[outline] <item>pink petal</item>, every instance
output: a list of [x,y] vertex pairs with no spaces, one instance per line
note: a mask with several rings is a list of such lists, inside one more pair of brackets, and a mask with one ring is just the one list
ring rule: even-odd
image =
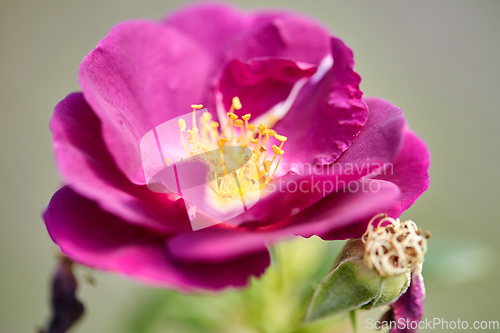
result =
[[196,43],[174,28],[147,21],[129,21],[115,26],[110,32],[84,60],[80,66],[79,81],[87,101],[102,122],[102,130],[104,141],[120,170],[135,184],[146,184],[141,162],[139,143],[142,136],[154,127],[181,114],[189,113],[191,103],[203,103],[203,99],[210,62],[208,57]]
[[220,55],[227,51],[225,59],[229,60],[239,58],[246,60],[256,57],[270,56],[283,57],[300,61],[318,64],[328,52],[328,29],[301,15],[286,11],[263,10],[246,13],[231,5],[219,3],[204,3],[200,4],[187,5],[164,19],[164,24],[174,27],[187,35],[197,42],[212,58],[215,65],[220,65]]
[[185,290],[190,290],[194,288],[219,289],[229,286],[245,286],[250,275],[260,275],[269,264],[269,256],[265,250],[216,264],[204,262],[185,262],[172,258],[165,248],[165,237],[161,235],[144,228],[129,224],[117,217],[101,210],[95,203],[80,196],[68,187],[63,187],[53,197],[44,215],[44,219],[52,239],[61,249],[70,258],[87,266],[102,270],[113,271],[151,285],[165,287],[174,287]]
[[173,237],[167,243],[168,248],[173,257],[178,258],[184,261],[195,261],[218,262],[235,259],[249,254],[266,250],[266,241],[272,240],[276,238],[277,234],[266,233],[248,232],[236,229],[227,229],[222,225],[218,225],[212,227],[198,230],[194,232],[180,234]]
[[335,163],[338,164],[361,164],[372,165],[388,163],[398,154],[402,147],[405,135],[405,130],[406,122],[403,115],[403,111],[385,100],[377,98],[366,98],[364,100],[368,107],[368,118],[359,135],[354,142]]
[[[251,230],[239,229],[226,229],[223,224],[189,233],[185,233],[174,237],[168,242],[169,249],[174,257],[187,261],[205,261],[218,262],[231,259],[260,250],[266,245],[295,235],[307,237],[314,235],[321,235],[335,228],[342,228],[362,219],[372,216],[395,201],[400,194],[397,186],[387,182],[376,180],[370,182],[381,184],[379,192],[364,193],[360,191],[356,193],[344,192],[332,194],[305,210],[286,220],[279,223]],[[278,210],[280,206],[276,206]]]
[[78,193],[98,203],[100,207],[122,218],[127,221],[166,233],[192,230],[182,202],[176,202],[177,196],[165,194],[158,194],[151,191],[145,186],[136,185],[130,182],[117,167],[102,139],[100,121],[86,102],[81,93],[73,93],[67,97],[56,106],[50,123],[50,127],[53,133],[53,141],[57,166],[63,178]]
[[[305,63],[318,64],[329,52],[329,34],[328,30],[314,21],[303,16],[292,12],[267,10],[245,13],[236,8],[229,5],[217,3],[187,5],[175,13],[165,18],[164,23],[183,32],[197,42],[201,47],[212,58],[212,68],[208,85],[215,86],[221,71],[229,61],[236,59],[246,61],[258,57],[279,57]],[[215,110],[216,104],[213,93],[209,98],[208,106],[210,110]],[[271,102],[266,100],[266,109]],[[234,97],[226,95],[226,99]],[[244,105],[248,104],[247,100]]]
[[298,80],[309,77],[316,72],[316,68],[311,66],[305,67],[300,67],[296,62],[287,59],[271,58],[257,58],[244,63],[237,59],[228,63],[222,74],[219,84],[219,90],[222,95],[222,103],[226,110],[230,109],[233,97],[238,96],[243,106],[241,110],[234,112],[240,116],[249,113],[252,115],[252,120],[265,113],[278,103],[286,100],[294,85]]
[[[396,157],[389,161],[392,167],[387,167],[384,173],[374,177],[373,179],[381,179],[390,182],[399,188],[401,194],[396,201],[385,207],[381,207],[379,211],[363,220],[362,219],[350,225],[339,229],[335,229],[323,235],[322,239],[329,240],[360,238],[366,229],[370,219],[375,215],[381,213],[386,213],[390,216],[394,217],[398,217],[415,202],[422,193],[428,188],[429,182],[429,177],[428,173],[430,160],[429,152],[424,142],[406,127],[403,133],[403,145]],[[389,133],[385,136],[391,138],[390,132],[382,131],[380,137],[372,137],[374,143],[378,143],[378,147],[385,147],[382,149],[375,148],[359,155],[354,152],[351,156],[350,149],[335,163],[345,162],[347,160],[357,161],[362,161],[365,156],[376,156],[372,159],[386,164],[387,159],[397,151],[396,147],[400,145],[396,139],[384,140],[384,133]],[[351,148],[362,151],[363,145],[371,145],[366,140],[365,134],[362,132]],[[398,133],[401,123],[398,116],[391,119],[393,120],[386,123],[385,130],[389,130],[392,127]],[[378,152],[375,154],[368,154],[373,151]],[[371,131],[369,128],[367,132]]]
[[[347,187],[342,190],[327,196],[315,204],[286,220],[275,225],[268,227],[273,229],[280,228],[285,228],[294,234],[306,237],[317,235],[321,237],[326,234],[335,234],[335,230],[340,229],[354,225],[358,222],[371,217],[390,206],[398,199],[401,193],[397,186],[389,182],[377,180],[364,179],[357,182],[359,187],[352,185]],[[366,230],[358,230],[359,236]]]
[[[405,325],[409,322],[409,327],[401,327],[404,325],[396,325],[396,328],[393,328],[390,333],[409,333],[418,332],[418,322],[422,319],[424,310],[425,289],[422,275],[419,273],[413,273],[411,283],[408,289],[396,302],[391,305],[393,309],[396,323],[398,324],[404,321]],[[416,329],[412,329],[411,327],[416,327]]]
[[[292,13],[286,13],[276,14],[263,12],[256,15],[253,20],[255,26],[229,45],[228,49],[224,56],[225,60],[238,59],[245,61],[259,57],[274,57],[287,58],[298,62],[302,62],[317,65],[329,54],[330,48],[330,34],[327,28],[308,18]],[[256,25],[255,22],[261,23],[262,25]]]
[[250,19],[236,7],[231,6],[218,3],[204,3],[202,4],[193,4],[183,7],[179,10],[165,17],[164,22],[167,26],[174,27],[187,35],[199,44],[203,51],[210,55],[214,62],[219,58],[222,52],[233,38],[250,28]]
[[389,181],[395,184],[401,189],[402,195],[398,202],[387,211],[388,215],[394,217],[398,217],[416,201],[427,189],[430,183],[429,177],[430,157],[430,153],[425,143],[417,135],[407,128],[405,131],[405,136],[403,146],[400,152],[392,161],[393,171],[376,177],[377,179],[381,179]]
[[289,164],[297,162],[329,164],[335,161],[354,141],[366,121],[368,112],[366,105],[361,98],[362,94],[359,88],[360,77],[353,70],[354,65],[352,52],[340,39],[332,38],[330,47],[333,60],[333,65],[318,82],[311,80],[302,88],[289,112],[278,122],[274,129],[279,133],[288,137],[285,147],[284,162]]
[[260,199],[246,212],[229,221],[230,224],[243,226],[249,228],[254,228],[272,224],[284,220],[301,211],[311,206],[326,196],[340,190],[346,186],[349,182],[356,181],[365,174],[355,171],[351,174],[342,174],[333,169],[323,165],[322,170],[323,174],[319,174],[319,170],[305,171],[299,174],[289,173],[280,178],[274,179],[264,187],[264,192]]

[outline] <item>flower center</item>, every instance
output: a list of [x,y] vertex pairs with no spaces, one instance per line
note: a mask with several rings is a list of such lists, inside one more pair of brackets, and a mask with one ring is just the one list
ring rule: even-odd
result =
[[[188,157],[198,159],[208,165],[210,170],[207,182],[210,187],[219,197],[227,200],[238,199],[245,193],[261,190],[274,176],[284,153],[282,149],[287,137],[278,134],[273,130],[261,124],[257,126],[248,122],[252,115],[247,114],[239,118],[233,111],[243,108],[238,97],[233,97],[232,105],[227,115],[228,119],[225,128],[221,128],[220,124],[212,119],[211,113],[205,112],[196,120],[196,111],[204,107],[200,105],[190,105],[193,109],[191,130],[186,128],[186,122],[181,118],[178,123],[181,141]],[[272,145],[272,159],[268,153],[267,147],[271,138],[273,138],[280,142],[279,146]],[[166,158],[167,165],[171,164],[172,159]]]
[[[423,236],[420,228],[411,220],[401,222],[399,218],[395,219],[389,217],[385,214],[378,214],[370,222],[367,230],[364,234],[361,239],[365,245],[364,262],[370,268],[375,268],[381,276],[386,276],[402,274],[406,273],[410,270],[420,270],[424,260],[424,256],[427,250],[427,243],[426,239],[430,237],[429,231]],[[380,217],[380,220],[374,226],[373,222]]]

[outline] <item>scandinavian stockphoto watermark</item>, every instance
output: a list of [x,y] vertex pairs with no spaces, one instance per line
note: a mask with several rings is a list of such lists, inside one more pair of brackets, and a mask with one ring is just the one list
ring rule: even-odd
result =
[[290,173],[289,177],[278,178],[274,182],[270,182],[264,189],[265,192],[270,193],[276,192],[285,193],[285,192],[292,193],[298,192],[305,193],[321,193],[323,197],[333,192],[352,193],[362,192],[365,193],[371,192],[376,193],[380,191],[381,187],[380,183],[372,181],[372,178],[381,175],[393,175],[393,167],[392,163],[370,163],[368,158],[366,162],[346,163],[335,163],[328,165],[304,163],[300,164],[294,163],[283,163],[282,170],[286,170]]
[[500,330],[500,321],[475,321],[471,322],[458,319],[454,320],[446,320],[443,318],[431,318],[433,319],[426,318],[420,321],[412,321],[402,318],[396,321],[377,321],[369,317],[366,321],[366,329],[387,330],[398,329],[402,330],[409,329],[413,330],[417,329],[426,330],[465,330],[469,329],[478,330]]
[[175,194],[183,198],[193,231],[222,222],[231,223],[238,216],[249,210],[263,197],[278,193],[296,194],[294,193],[314,194],[318,197],[324,197],[334,192],[365,193],[378,193],[381,188],[380,182],[374,181],[375,176],[393,174],[393,165],[389,163],[382,164],[367,160],[359,162],[335,163],[329,165],[287,162],[293,159],[281,159],[285,152],[283,147],[287,138],[261,124],[257,126],[249,123],[250,115],[246,115],[239,119],[231,110],[225,124],[214,122],[210,113],[200,105],[193,105],[193,111],[172,119],[157,126],[145,134],[140,141],[142,165],[148,188],[156,193]]

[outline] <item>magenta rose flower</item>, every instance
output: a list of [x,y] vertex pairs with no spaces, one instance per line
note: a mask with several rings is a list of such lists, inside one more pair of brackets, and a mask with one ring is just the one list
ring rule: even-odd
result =
[[[83,265],[124,275],[152,285],[171,287],[182,290],[205,289],[215,290],[231,286],[245,286],[250,276],[261,275],[271,262],[266,245],[292,235],[307,237],[317,235],[326,240],[333,240],[362,237],[372,216],[383,212],[398,218],[428,187],[429,154],[424,142],[407,127],[402,111],[388,102],[377,98],[363,98],[359,89],[360,77],[353,69],[354,64],[352,51],[324,27],[307,17],[284,11],[243,12],[224,5],[204,4],[187,7],[159,21],[133,20],[116,25],[82,62],[79,72],[80,92],[70,94],[56,106],[51,122],[57,167],[66,185],[54,194],[44,214],[45,223],[53,240],[67,256]],[[227,221],[212,221],[210,227],[193,231],[184,198],[174,193],[160,193],[149,190],[141,155],[141,139],[155,127],[189,112],[193,103],[203,104],[210,114],[206,116],[215,127],[220,126],[219,138],[252,150],[260,198],[251,208]],[[421,306],[423,285],[417,277],[407,293],[396,302],[395,315],[408,317],[408,304],[417,302]],[[177,153],[164,147],[164,159]],[[213,216],[196,211],[201,216],[213,220]]]

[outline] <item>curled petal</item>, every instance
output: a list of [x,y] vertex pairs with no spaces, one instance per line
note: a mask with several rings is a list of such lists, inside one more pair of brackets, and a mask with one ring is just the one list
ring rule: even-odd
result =
[[276,58],[260,58],[244,63],[240,60],[236,59],[228,63],[219,82],[219,89],[222,96],[222,103],[226,111],[231,107],[233,97],[238,96],[242,103],[243,107],[240,111],[235,113],[240,116],[249,113],[252,115],[252,120],[265,113],[277,104],[286,100],[295,84],[300,80],[308,78],[315,73],[316,69],[314,66],[307,66],[298,64],[292,60]]
[[[344,164],[349,163],[365,163],[369,157],[369,165],[386,164],[385,168],[375,172],[372,179],[382,179],[398,186],[401,194],[397,200],[380,212],[385,212],[392,217],[398,217],[416,201],[429,185],[429,174],[430,158],[429,151],[424,142],[410,130],[406,126],[401,110],[382,100],[370,98],[366,100],[370,110],[369,119],[354,144],[339,159],[336,163]],[[371,217],[370,217],[340,229],[333,230],[329,233],[322,237],[328,240],[358,238],[363,234]]]
[[366,98],[364,100],[368,107],[368,117],[357,138],[351,146],[335,163],[338,164],[367,164],[376,166],[378,164],[390,163],[402,148],[405,136],[405,130],[406,122],[403,115],[403,111],[385,100],[378,98]]
[[248,31],[228,46],[228,48],[224,56],[225,59],[239,59],[247,61],[253,58],[266,57],[275,57],[293,59],[294,61],[318,65],[324,57],[329,54],[330,47],[329,38],[330,34],[328,30],[316,22],[305,17],[290,13],[275,14],[271,13],[266,15],[255,15],[253,22],[264,23]]
[[[354,141],[366,121],[368,112],[366,105],[361,98],[362,94],[359,89],[360,77],[353,70],[354,63],[352,51],[340,40],[332,37],[330,49],[334,64],[325,72],[323,76],[313,77],[301,90],[290,110],[276,125],[274,129],[278,132],[288,137],[286,153],[283,158],[285,163],[290,164],[296,162],[328,164],[333,163]],[[319,73],[324,72],[320,65]]]

